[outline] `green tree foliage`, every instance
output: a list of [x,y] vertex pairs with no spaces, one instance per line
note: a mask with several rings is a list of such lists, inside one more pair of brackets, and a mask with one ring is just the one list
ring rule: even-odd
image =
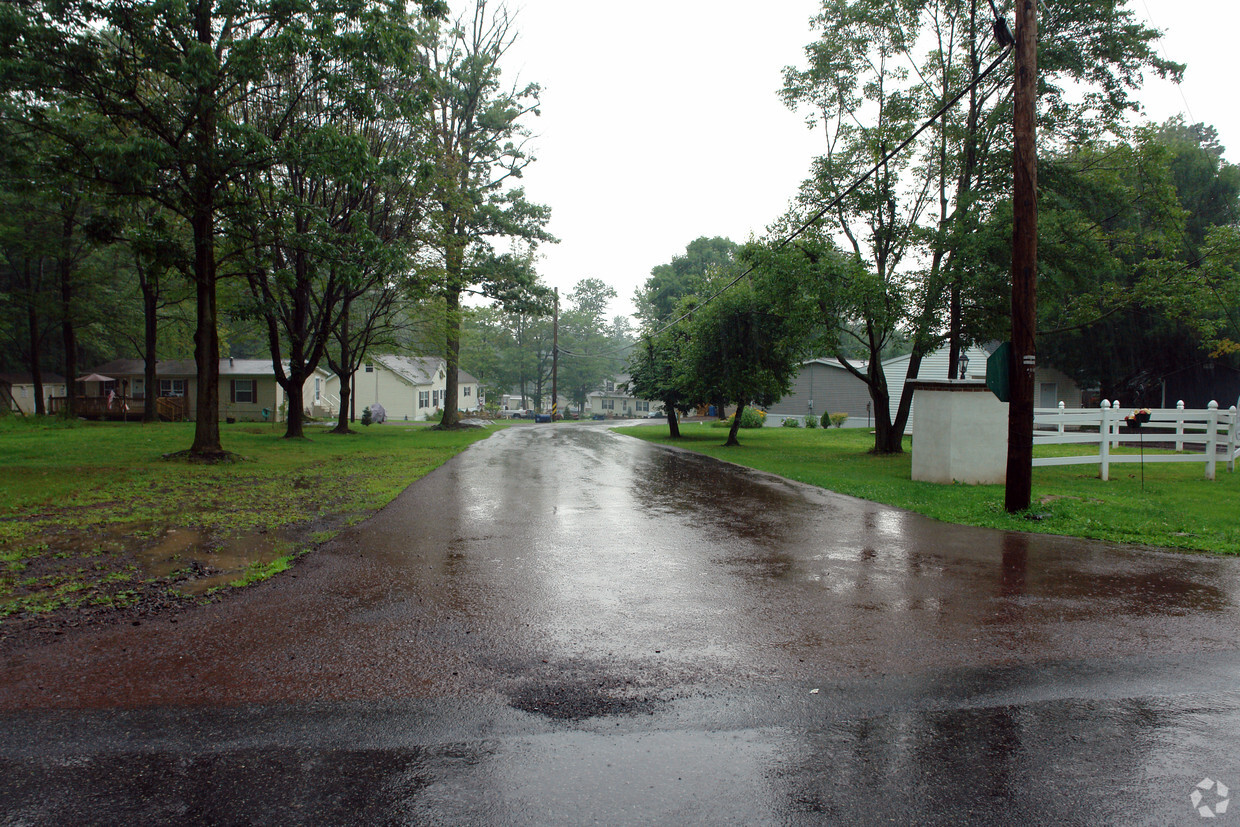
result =
[[1240,204],[1240,169],[1223,161],[1211,130],[1201,126],[1189,129],[1178,120],[1162,127],[1141,129],[1133,141],[1080,146],[1043,160],[1039,348],[1046,360],[1068,373],[1082,386],[1099,388],[1104,398],[1120,397],[1138,404],[1160,404],[1161,377],[1199,363],[1211,353],[1225,354],[1239,322],[1227,297],[1235,292],[1234,271],[1225,264]]
[[689,359],[700,398],[717,396],[738,406],[725,445],[738,445],[737,434],[746,405],[770,406],[791,388],[804,351],[805,331],[797,322],[801,316],[779,312],[775,294],[783,287],[778,279],[750,281],[746,278],[693,311]]
[[[683,320],[659,331],[648,334],[634,349],[628,364],[629,378],[628,389],[635,397],[661,401],[668,422],[670,437],[680,438],[678,417],[687,414],[705,400],[699,397],[701,387],[694,375],[690,356],[691,322]],[[694,300],[688,299],[680,307],[685,307]]]
[[658,265],[651,270],[651,275],[635,295],[638,319],[648,327],[656,326],[671,317],[683,298],[699,294],[711,274],[727,270],[732,264],[738,245],[725,237],[699,237],[688,244],[684,253],[676,256],[668,263]]
[[[320,0],[292,5],[282,0],[134,0],[120,4],[109,0],[20,0],[0,10],[0,82],[27,104],[25,116],[36,127],[53,133],[90,160],[95,174],[119,193],[150,198],[188,223],[192,240],[191,273],[196,289],[195,357],[198,375],[194,441],[189,454],[205,459],[221,454],[218,387],[219,353],[216,246],[219,216],[234,204],[232,188],[241,173],[270,167],[271,140],[245,122],[244,113],[256,96],[270,93],[270,72],[300,58],[313,65],[317,77],[330,77],[347,55],[358,65],[360,55],[386,44],[366,42],[360,22],[387,15],[404,16],[404,5],[384,0]],[[48,101],[61,97],[79,102],[112,125],[112,131],[57,129],[44,117]],[[442,3],[423,2],[424,11],[442,13]],[[346,86],[356,78],[340,77]]]
[[[469,291],[510,303],[536,300],[532,253],[537,243],[553,240],[544,230],[550,211],[527,200],[522,189],[512,186],[532,159],[525,148],[526,117],[537,114],[540,90],[536,84],[506,89],[501,78],[501,62],[515,35],[510,15],[505,9],[491,10],[485,0],[476,0],[471,10],[442,31],[434,46],[426,48],[425,60],[434,77],[429,109],[429,147],[434,167],[431,195],[433,206],[428,216],[441,266],[435,289],[445,302],[444,353],[447,364],[446,399],[457,399],[462,310],[461,295]],[[516,253],[496,254],[492,242],[504,238],[521,242],[524,249]],[[460,418],[455,404],[446,405],[440,427],[454,427]]]
[[[868,303],[883,313],[873,326],[883,328],[898,310],[897,323],[913,344],[907,377],[916,378],[922,357],[945,340],[954,348],[978,335],[965,327],[969,297],[989,295],[972,284],[990,274],[977,268],[985,259],[968,253],[976,229],[1006,196],[1010,180],[1010,62],[984,79],[985,70],[1001,51],[992,41],[988,5],[972,0],[823,0],[821,14],[812,22],[818,38],[806,48],[807,66],[786,69],[783,96],[789,106],[807,111],[809,122],[825,131],[827,151],[817,160],[801,194],[801,217],[836,198],[841,199],[825,218],[878,282],[873,294],[900,298],[900,305]],[[1159,58],[1152,45],[1158,33],[1141,25],[1124,3],[1061,3],[1039,26],[1040,133],[1044,141],[1087,140],[1119,127],[1124,116],[1136,108],[1131,93],[1145,68],[1172,75],[1182,68]],[[845,188],[898,145],[958,91],[974,85],[971,92],[904,152],[880,164],[867,183],[846,195]],[[911,401],[911,382],[875,448],[881,451],[900,451],[899,435]],[[886,380],[870,383],[874,394]]]
[[606,380],[614,377],[622,370],[631,338],[623,320],[610,325],[607,321],[608,304],[617,296],[615,289],[596,278],[587,278],[579,281],[568,296],[568,303],[560,317],[559,346],[559,391],[584,412],[589,393],[602,387]]
[[[43,402],[42,373],[45,366],[56,365],[69,382],[66,414],[75,415],[76,399],[71,390],[81,356],[96,358],[109,341],[115,341],[116,322],[125,317],[126,305],[119,294],[125,269],[97,227],[109,224],[109,211],[101,192],[82,176],[75,154],[63,143],[20,122],[5,119],[0,134],[7,151],[0,173],[0,267],[7,300],[0,305],[12,341],[8,359],[31,374],[38,391],[36,403]],[[61,127],[82,117],[81,112],[49,107],[42,116]]]
[[[241,174],[238,188],[245,202],[225,228],[236,251],[234,267],[244,273],[250,289],[250,310],[263,321],[275,376],[289,400],[286,438],[303,437],[303,388],[334,343],[348,342],[353,303],[368,291],[391,291],[393,283],[412,268],[427,188],[420,104],[428,83],[414,57],[421,38],[405,18],[374,15],[337,35],[343,42],[325,41],[325,53],[335,56],[333,73],[325,73],[303,55],[288,55],[285,64],[270,67],[266,94],[247,102],[244,122],[271,143],[271,165]],[[363,305],[370,310],[383,310],[392,300],[382,295]],[[383,51],[350,48],[355,42],[387,44]]]

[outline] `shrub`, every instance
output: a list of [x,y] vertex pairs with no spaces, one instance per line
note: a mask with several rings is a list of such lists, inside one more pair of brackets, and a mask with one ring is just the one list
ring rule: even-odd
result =
[[831,414],[828,412],[824,412],[820,418],[820,423],[821,427],[825,429],[831,427],[831,419],[830,421]]
[[747,407],[742,411],[740,426],[742,428],[760,428],[764,426],[766,415],[765,411],[751,407]]
[[841,427],[849,417],[848,413],[838,412],[829,414],[829,421],[831,425],[837,428]]
[[372,415],[370,407],[368,406],[364,408],[360,423],[365,426],[368,426],[372,424]]
[[819,419],[816,417],[810,416],[805,417],[805,427],[808,429],[817,429],[819,426]]
[[782,422],[782,427],[789,428],[797,428],[801,427],[800,422],[796,417],[787,417]]
[[[765,424],[766,412],[756,408],[746,407],[742,413],[740,427],[743,428],[761,428]],[[735,415],[722,420],[717,420],[712,423],[710,427],[723,428],[731,428],[732,422]]]

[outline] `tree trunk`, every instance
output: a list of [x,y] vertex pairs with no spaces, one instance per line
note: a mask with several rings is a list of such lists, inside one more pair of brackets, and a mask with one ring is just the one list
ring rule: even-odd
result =
[[460,290],[450,290],[446,296],[447,310],[447,320],[445,397],[443,401],[444,409],[441,421],[437,427],[444,429],[455,428],[459,422],[459,414],[457,410],[460,339]]
[[198,207],[192,223],[195,249],[196,327],[194,336],[197,379],[197,396],[195,408],[195,438],[190,450],[191,455],[198,458],[214,458],[223,454],[219,425],[219,345],[217,321],[216,275],[213,230],[213,210],[209,194]]
[[902,453],[902,433],[895,428],[892,422],[888,387],[880,363],[871,368],[869,375],[869,389],[874,410],[875,442],[871,453],[880,454]]
[[287,381],[280,383],[286,394],[288,409],[284,439],[304,439],[304,389],[305,377],[291,372]]
[[[60,282],[61,322],[66,382],[73,382],[78,373],[76,334],[74,326],[72,299],[72,262],[70,246],[72,242],[73,228],[73,214],[77,211],[75,206],[69,209],[62,222],[61,249],[58,264],[58,271]],[[78,414],[76,394],[67,393],[67,404],[70,417],[74,417]]]
[[[217,181],[214,157],[218,142],[214,93],[209,80],[204,80],[194,94],[203,108],[192,131],[199,155],[192,183],[194,203],[191,221],[194,249],[194,276],[196,291],[195,359],[197,378],[197,395],[195,411],[195,437],[189,452],[193,458],[211,459],[223,456],[219,425],[219,352],[216,267],[214,229],[214,212]],[[213,44],[212,3],[198,2],[194,6],[196,40],[207,47]]]
[[[41,352],[37,309],[35,305],[34,292],[30,291],[28,297],[27,314],[30,348],[30,370],[35,398],[35,414],[41,416],[47,414],[44,389],[41,370]],[[66,394],[71,394],[74,386],[71,378],[66,378]]]
[[738,404],[725,446],[739,446],[739,442],[737,437],[739,429],[742,414],[746,404],[743,401]]
[[352,433],[349,427],[349,413],[352,400],[350,386],[348,380],[342,380],[340,387],[340,408],[338,414],[336,427],[332,429],[331,433],[340,434],[347,434]]
[[677,439],[681,438],[678,421],[677,413],[674,407],[667,407],[667,418],[669,426],[669,432],[670,438]]
[[156,316],[157,300],[156,294],[149,281],[144,279],[141,286],[143,295],[144,315],[144,406],[142,422],[151,423],[158,421],[156,361],[157,347],[157,320]]
[[351,434],[349,426],[349,413],[352,402],[350,381],[351,377],[352,354],[349,342],[350,328],[349,323],[350,299],[346,298],[344,302],[338,329],[336,334],[340,347],[340,357],[338,362],[332,360],[329,352],[328,359],[329,366],[340,378],[340,402],[336,426],[329,432],[336,434]]

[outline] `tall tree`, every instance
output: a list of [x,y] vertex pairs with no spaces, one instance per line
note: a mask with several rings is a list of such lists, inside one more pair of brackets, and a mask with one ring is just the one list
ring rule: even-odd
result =
[[[680,439],[679,418],[706,400],[699,396],[703,390],[694,373],[690,356],[691,334],[691,323],[687,318],[660,330],[651,332],[635,348],[628,361],[629,380],[628,389],[636,397],[661,401],[668,424],[671,438]],[[696,298],[691,297],[677,306],[687,311]]]
[[567,297],[569,304],[560,317],[560,333],[559,388],[569,399],[577,404],[579,411],[584,411],[589,393],[602,387],[605,380],[615,376],[624,364],[622,352],[630,342],[624,341],[624,330],[616,331],[607,321],[607,307],[617,294],[613,288],[597,278],[586,278],[579,281]]
[[635,300],[639,320],[652,329],[669,318],[682,300],[699,293],[711,273],[727,269],[732,264],[738,245],[725,237],[703,237],[692,240],[688,245],[684,253],[674,256],[670,262],[655,266],[646,282],[636,291]]
[[1077,146],[1045,159],[1042,188],[1046,219],[1039,327],[1041,347],[1052,361],[1084,387],[1097,387],[1105,398],[1121,397],[1139,404],[1161,404],[1162,377],[1198,364],[1223,341],[1240,333],[1240,317],[1223,297],[1231,291],[1230,277],[1216,266],[1227,245],[1225,228],[1233,227],[1240,210],[1240,168],[1227,164],[1209,129],[1176,123],[1139,130],[1134,140]]
[[237,210],[227,228],[252,294],[254,312],[264,321],[276,379],[289,399],[286,438],[303,437],[303,388],[326,354],[334,329],[344,317],[345,304],[378,278],[393,280],[411,263],[408,252],[422,215],[421,150],[425,77],[413,57],[420,34],[400,15],[374,14],[333,35],[323,35],[323,56],[289,54],[284,64],[270,67],[265,92],[252,95],[243,108],[243,122],[269,140],[273,163],[239,176],[247,207]]
[[738,430],[745,407],[750,404],[771,405],[791,389],[805,346],[805,332],[797,323],[799,316],[789,316],[775,309],[773,289],[779,281],[771,278],[757,283],[746,278],[694,311],[689,355],[700,396],[717,395],[737,406],[725,446],[738,445]]
[[[191,227],[193,253],[191,271],[196,290],[195,356],[197,381],[194,442],[188,452],[193,458],[208,459],[224,454],[219,431],[219,345],[216,244],[219,213],[231,205],[231,188],[240,173],[270,165],[270,142],[239,119],[247,98],[266,87],[269,67],[285,65],[291,55],[322,55],[325,40],[337,40],[341,31],[356,31],[353,22],[384,13],[404,14],[402,5],[388,0],[310,0],[296,5],[280,0],[132,0],[123,4],[105,0],[17,0],[0,11],[0,80],[32,102],[26,114],[35,126],[52,131],[41,96],[63,94],[81,102],[109,121],[122,140],[69,130],[55,130],[58,137],[92,159],[95,173],[118,192],[148,197],[185,219]],[[443,12],[441,1],[421,0],[424,11]],[[328,73],[334,64],[325,58],[319,68]],[[359,50],[368,45],[355,39],[348,45]]]
[[[802,217],[817,213],[822,205],[837,203],[827,216],[835,232],[881,284],[881,294],[905,298],[896,327],[904,330],[913,343],[907,378],[917,377],[922,357],[946,339],[956,348],[970,337],[961,303],[975,274],[966,266],[976,260],[960,255],[978,222],[1000,201],[1010,182],[1010,70],[993,38],[988,5],[974,0],[902,0],[883,4],[862,0],[825,0],[813,25],[819,37],[806,48],[807,67],[786,69],[783,98],[790,106],[807,110],[811,124],[824,129],[825,148],[802,192]],[[1039,24],[1039,68],[1042,98],[1039,132],[1048,144],[1120,130],[1124,117],[1137,107],[1131,95],[1145,68],[1176,76],[1182,68],[1159,57],[1153,47],[1158,33],[1141,25],[1124,3],[1062,3]],[[913,390],[908,382],[890,422],[876,434],[876,451],[898,453]],[[967,94],[904,152],[889,158],[891,151],[959,92]],[[848,193],[846,186],[880,161],[867,183]],[[895,308],[882,304],[884,318]],[[885,383],[871,383],[872,394]]]
[[[427,50],[426,61],[436,79],[430,107],[430,145],[435,168],[432,220],[443,267],[437,288],[445,303],[446,400],[440,427],[451,428],[459,421],[457,401],[463,293],[472,292],[503,301],[516,301],[536,284],[531,253],[538,242],[553,240],[545,229],[550,211],[526,200],[523,190],[512,185],[532,160],[525,147],[527,117],[538,113],[539,86],[505,87],[501,78],[501,64],[516,35],[512,18],[504,7],[492,10],[485,0],[476,0],[472,9],[443,32],[435,46]],[[497,255],[491,246],[494,239],[518,239],[526,248],[518,254]]]

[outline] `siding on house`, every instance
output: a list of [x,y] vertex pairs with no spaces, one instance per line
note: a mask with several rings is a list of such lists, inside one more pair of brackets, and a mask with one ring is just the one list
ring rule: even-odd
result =
[[633,416],[644,417],[652,411],[660,411],[664,408],[662,402],[640,399],[628,392],[627,384],[631,376],[624,374],[605,381],[604,386],[600,389],[587,394],[584,416],[603,415],[610,415],[618,417]]
[[[392,355],[377,355],[368,359],[354,375],[355,396],[353,401],[359,416],[364,409],[377,403],[383,406],[386,417],[390,420],[422,421],[444,409],[446,393],[446,361],[437,357],[408,357]],[[465,412],[477,412],[485,401],[481,397],[477,379],[463,371],[458,371],[458,410]],[[339,377],[332,377],[327,387],[327,393],[338,400],[339,394]]]
[[[1054,368],[1042,366],[1035,369],[1034,407],[1055,407],[1062,401],[1067,408],[1080,408],[1082,404],[1080,389],[1073,380]],[[905,385],[911,355],[904,355],[883,361],[883,367],[888,385],[891,410],[894,415]],[[948,362],[949,348],[943,347],[922,358],[917,379],[946,379],[953,378]],[[970,347],[965,350],[969,360],[966,372],[968,379],[984,380],[986,376],[986,362],[990,354],[986,348]],[[916,404],[914,397],[905,433],[911,433]]]
[[[867,385],[851,373],[837,359],[817,358],[802,363],[791,391],[768,409],[769,414],[788,416],[810,416],[821,417],[824,412],[848,414],[850,425],[864,424],[869,412],[870,397]],[[864,368],[864,363],[858,363],[857,367]]]
[[[276,380],[270,359],[220,359],[218,387],[220,418],[225,419],[231,417],[241,421],[262,421],[277,417],[286,400],[283,389]],[[156,388],[152,390],[144,386],[145,361],[138,360],[114,360],[89,371],[116,379],[114,388],[123,396],[146,401],[160,396],[179,395],[185,397],[189,418],[194,418],[197,393],[197,370],[194,360],[161,360],[156,363]],[[315,416],[332,416],[334,411],[319,397],[317,403],[314,391],[316,378],[321,388],[331,374],[319,368],[303,385],[303,408]],[[100,395],[106,390],[96,386],[100,383],[90,383],[87,394]]]

